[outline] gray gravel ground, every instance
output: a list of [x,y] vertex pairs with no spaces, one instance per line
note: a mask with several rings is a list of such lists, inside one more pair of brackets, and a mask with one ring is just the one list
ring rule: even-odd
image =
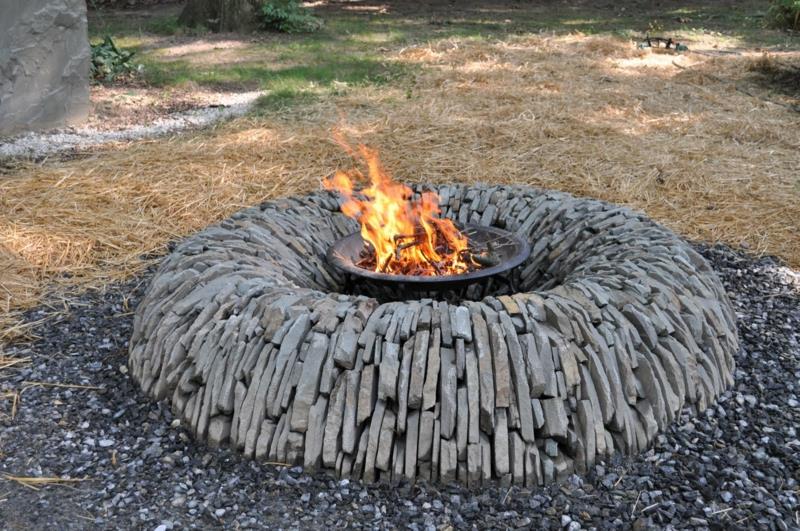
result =
[[[154,404],[142,397],[126,373],[126,343],[131,330],[132,310],[149,278],[148,274],[102,293],[90,293],[70,300],[68,315],[54,316],[40,329],[41,339],[32,344],[9,346],[5,355],[32,357],[30,365],[0,372],[0,393],[24,388],[15,420],[9,419],[9,403],[0,403],[0,478],[6,475],[89,478],[77,483],[33,489],[0,479],[0,529],[89,529],[278,528],[367,527],[425,529],[474,528],[525,528],[542,529],[621,528],[800,529],[800,290],[800,276],[769,258],[754,259],[723,247],[699,248],[721,276],[737,310],[743,349],[737,357],[736,384],[713,407],[694,419],[688,412],[643,455],[597,465],[585,479],[574,476],[565,484],[537,490],[491,487],[472,491],[456,485],[369,485],[304,474],[301,469],[258,465],[226,450],[210,450],[191,441],[163,404]],[[27,381],[94,386],[100,390],[26,385]],[[28,320],[45,318],[53,311],[43,308],[29,312]]]
[[251,109],[253,102],[264,92],[257,91],[229,95],[221,98],[220,103],[214,106],[173,113],[143,125],[133,125],[115,130],[103,131],[87,126],[69,128],[38,132],[32,132],[8,138],[0,138],[0,158],[9,157],[20,157],[36,159],[55,154],[69,153],[94,147],[111,142],[129,141],[175,133],[189,129],[206,127],[216,122],[244,115]]

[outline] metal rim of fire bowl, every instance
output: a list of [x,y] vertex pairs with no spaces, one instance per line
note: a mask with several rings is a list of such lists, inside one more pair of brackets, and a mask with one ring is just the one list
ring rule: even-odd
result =
[[384,285],[408,285],[415,288],[433,290],[467,285],[511,270],[526,260],[531,252],[530,243],[513,233],[499,228],[472,224],[456,225],[469,239],[476,239],[480,243],[486,243],[486,236],[493,237],[492,242],[501,242],[496,251],[500,256],[500,264],[461,274],[433,276],[402,275],[372,271],[356,266],[353,262],[353,258],[365,244],[359,231],[338,240],[330,246],[326,255],[329,263],[347,273]]

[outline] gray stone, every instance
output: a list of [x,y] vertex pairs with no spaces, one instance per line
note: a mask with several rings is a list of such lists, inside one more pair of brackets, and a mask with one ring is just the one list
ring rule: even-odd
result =
[[452,328],[453,337],[464,339],[466,341],[472,341],[472,331],[470,325],[470,312],[465,306],[457,306],[452,309],[451,313],[452,321],[451,320]]
[[538,430],[543,426],[545,421],[543,408],[539,399],[531,399],[531,405],[533,413],[534,421],[535,428]]
[[470,443],[467,448],[467,485],[473,487],[480,484],[482,463],[481,448],[480,444]]
[[508,351],[501,328],[498,324],[493,324],[489,326],[489,331],[493,361],[494,382],[495,394],[495,407],[500,408],[509,408],[511,397],[511,379],[508,356]]
[[441,437],[440,423],[438,418],[436,418],[438,412],[434,412],[434,424],[432,444],[431,466],[432,474],[432,480],[437,480],[439,475],[440,469],[439,463],[440,455],[440,448],[442,440]]
[[438,302],[438,308],[437,312],[440,319],[442,345],[446,347],[453,347],[453,338],[449,307],[446,302]]
[[584,457],[586,469],[589,469],[595,463],[596,447],[596,436],[595,423],[599,418],[594,414],[591,402],[588,400],[579,400],[577,408],[578,418],[582,432],[581,434],[584,447]]
[[379,370],[378,398],[382,400],[395,400],[397,397],[397,388],[400,365],[400,361],[399,357],[400,351],[400,345],[393,343],[384,343],[381,362]]
[[414,330],[412,325],[417,318],[418,314],[420,311],[420,307],[419,303],[411,301],[406,307],[402,322],[401,321],[399,332],[401,341],[406,341],[411,337]]
[[480,437],[481,461],[481,481],[485,483],[491,480],[492,476],[492,471],[494,466],[492,454],[492,448],[490,440],[485,433],[481,432]]
[[468,442],[472,444],[476,444],[480,442],[480,390],[479,367],[477,357],[474,351],[471,350],[466,353],[466,387],[468,390],[467,396],[469,417],[468,436]]
[[360,345],[363,337],[364,342],[363,349],[362,359],[364,363],[371,363],[373,359],[373,355],[377,337],[374,331],[370,331],[366,332],[362,332],[362,335],[358,339]]
[[526,449],[525,444],[518,432],[515,431],[510,434],[509,443],[510,471],[512,475],[512,480],[514,484],[523,485],[525,478],[525,459]]
[[294,401],[293,414],[291,421],[291,430],[302,433],[306,431],[308,424],[308,416],[310,407],[316,400],[319,390],[319,382],[322,368],[328,349],[328,337],[320,333],[314,333],[305,359],[302,365],[302,369],[295,393]]
[[596,391],[602,417],[605,423],[610,422],[614,411],[614,400],[612,394],[611,387],[607,378],[605,368],[594,350],[587,346],[585,350],[589,358],[588,367],[595,391]]
[[85,2],[77,0],[30,0],[23,2],[10,2],[0,9],[0,48],[4,52],[0,72],[0,136],[78,124],[85,120],[89,111],[90,52],[87,31],[87,8]]
[[455,481],[456,477],[457,462],[457,448],[455,440],[448,440],[442,439],[440,446],[440,458],[439,462],[440,470],[439,477],[440,481],[447,483]]
[[370,420],[368,433],[369,433],[363,472],[363,477],[365,481],[375,481],[376,477],[375,472],[376,459],[379,445],[386,408],[384,400],[378,400],[375,405],[374,412]]
[[483,317],[476,313],[472,315],[473,326],[475,333],[475,347],[478,359],[478,372],[480,396],[480,428],[487,433],[492,433],[494,426],[494,416],[495,400],[494,381],[491,350],[489,340],[489,332]]
[[387,342],[396,343],[401,342],[400,335],[401,324],[408,310],[405,305],[399,305],[394,307],[394,311],[388,323],[388,325],[384,333],[384,338]]
[[518,423],[521,436],[525,442],[533,442],[535,437],[533,415],[525,363],[522,356],[522,349],[510,318],[503,313],[499,318],[505,334],[505,338],[508,348],[511,372],[511,376],[514,382],[515,399],[511,402],[516,404],[516,408],[519,419]]
[[368,365],[362,370],[357,405],[357,413],[356,422],[359,426],[372,415],[373,406],[377,397],[377,382],[375,376],[377,368],[373,365]]
[[526,334],[522,336],[521,344],[523,352],[523,356],[526,362],[526,373],[528,380],[528,385],[531,398],[541,397],[546,387],[546,379],[547,375],[539,355],[535,340],[532,334]]
[[567,388],[571,388],[579,384],[580,380],[580,373],[578,369],[578,360],[576,359],[575,352],[577,349],[574,344],[565,340],[561,339],[553,347],[553,352],[557,355],[560,362],[561,371],[564,375],[565,383]]
[[543,479],[541,469],[541,462],[538,449],[536,445],[529,442],[526,446],[525,461],[525,486],[530,488],[538,485],[542,485]]
[[301,463],[303,459],[304,435],[300,433],[289,431],[287,435],[285,458],[287,463],[294,464]]
[[430,461],[432,456],[434,431],[435,431],[435,415],[433,411],[423,411],[421,414],[420,421],[418,449],[418,456],[421,461]]
[[558,395],[557,385],[552,353],[553,353],[549,338],[544,331],[544,325],[540,325],[534,329],[533,335],[538,355],[542,368],[544,387],[541,393],[540,397],[554,397]]
[[406,478],[413,479],[416,475],[416,469],[418,453],[419,428],[420,420],[420,412],[416,410],[412,410],[408,415],[406,428],[405,449],[405,462],[404,473]]
[[457,415],[456,438],[459,462],[466,459],[466,450],[468,438],[469,414],[467,396],[467,389],[461,386],[457,392]]
[[635,307],[631,303],[623,307],[622,313],[637,329],[641,338],[645,341],[646,345],[651,349],[655,349],[658,341],[657,333],[650,319],[649,319]]
[[[257,460],[262,460],[267,456],[272,439],[276,426],[272,421],[264,420],[261,427],[254,451],[254,458]],[[307,447],[307,451],[311,451],[314,449]]]
[[351,369],[354,367],[357,353],[358,339],[360,331],[360,321],[352,315],[349,315],[344,322],[338,338],[334,353],[334,362],[339,366],[346,369]]
[[314,470],[320,466],[324,436],[324,431],[328,401],[326,397],[320,396],[310,410],[308,428],[306,432],[306,439],[304,455],[304,466],[308,469]]
[[561,332],[566,339],[572,339],[573,336],[571,323],[569,318],[553,299],[547,299],[544,303],[546,322]]
[[[467,348],[466,344],[464,340],[459,338],[455,342],[455,360],[457,376],[458,380],[463,380],[465,376],[466,361],[467,353]],[[472,349],[472,345],[468,348]]]
[[389,472],[391,465],[390,459],[392,454],[395,422],[396,418],[394,412],[390,410],[386,410],[384,415],[380,433],[377,452],[375,462],[375,468],[382,471]]
[[543,400],[541,402],[544,413],[545,421],[542,431],[543,437],[551,437],[559,439],[566,439],[567,433],[567,425],[568,421],[564,401],[557,397]]
[[320,387],[320,394],[329,395],[332,390],[340,371],[336,366],[333,359],[333,351],[339,334],[335,331],[331,336],[329,344],[329,348],[323,368],[321,376]]
[[[604,453],[605,447],[605,423],[603,413],[600,404],[601,402],[598,396],[594,382],[587,367],[580,367],[584,374],[581,390],[581,394],[582,398],[588,400],[592,407],[591,410],[594,416],[591,426],[595,432],[595,444],[597,453]],[[627,407],[620,403],[619,407]]]
[[422,405],[423,392],[425,373],[430,335],[429,331],[425,330],[416,332],[414,339],[414,347],[412,360],[410,370],[407,405],[411,409],[420,409]]
[[371,425],[367,428],[362,430],[359,440],[358,449],[355,460],[353,460],[350,466],[351,470],[351,475],[354,477],[363,477],[365,468],[366,458],[370,435],[370,433],[372,426]]
[[453,358],[454,354],[453,350],[444,347],[441,352],[440,390],[441,420],[441,436],[446,439],[450,439],[453,435],[456,424],[457,400],[457,390],[456,369]]
[[417,320],[415,328],[417,330],[431,330],[432,316],[432,311],[431,306],[427,305],[423,305],[419,311]]
[[340,434],[344,412],[346,389],[346,378],[340,377],[337,381],[331,394],[330,405],[327,416],[326,421],[323,440],[323,455],[322,453],[323,464],[327,467],[331,467],[335,466],[337,456],[341,447],[341,436]]
[[493,446],[494,458],[494,468],[495,472],[498,476],[502,476],[510,472],[509,448],[507,414],[505,407],[496,409],[496,410],[496,417]]
[[437,386],[440,373],[441,344],[440,333],[438,329],[433,332],[431,344],[428,350],[427,361],[427,367],[425,371],[425,382],[423,388],[422,410],[427,410],[431,409],[435,406],[437,399]]
[[[665,426],[667,422],[666,401],[662,395],[661,386],[647,357],[643,355],[638,355],[639,365],[635,372],[638,381],[641,383],[643,390],[642,398],[647,398],[652,408],[653,416],[658,428]],[[641,412],[637,406],[637,411]],[[649,432],[647,437],[650,438]]]
[[397,425],[396,432],[401,433],[405,432],[407,414],[409,414],[408,409],[408,395],[409,389],[411,368],[414,350],[414,341],[409,340],[404,343],[402,350],[402,356],[397,387]]
[[544,448],[547,455],[551,457],[558,457],[559,453],[558,443],[553,439],[546,439]]
[[208,442],[210,447],[219,447],[229,439],[231,428],[231,419],[226,416],[218,416],[211,418],[208,428]]
[[356,371],[348,371],[344,373],[346,382],[345,404],[342,422],[342,449],[345,453],[352,454],[355,452],[359,434],[358,430],[357,417],[358,396],[360,388],[360,373]]

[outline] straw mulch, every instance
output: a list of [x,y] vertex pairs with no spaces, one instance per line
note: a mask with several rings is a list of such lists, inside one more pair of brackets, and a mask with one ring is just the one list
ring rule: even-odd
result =
[[548,187],[634,206],[689,238],[747,246],[752,252],[777,254],[796,267],[800,266],[800,151],[799,115],[781,104],[770,103],[766,91],[750,82],[746,55],[667,55],[637,51],[632,43],[613,39],[577,36],[521,37],[499,42],[448,41],[396,51],[391,59],[420,66],[415,79],[392,87],[351,88],[347,93],[261,118],[242,119],[206,132],[109,148],[76,160],[25,165],[0,179],[0,312],[10,336],[13,313],[74,287],[99,287],[139,271],[147,262],[142,256],[164,253],[167,243],[265,198],[304,192],[319,187],[320,178],[348,162],[331,138],[331,128],[341,126],[350,140],[378,146],[385,163],[397,177],[408,180],[519,183]]

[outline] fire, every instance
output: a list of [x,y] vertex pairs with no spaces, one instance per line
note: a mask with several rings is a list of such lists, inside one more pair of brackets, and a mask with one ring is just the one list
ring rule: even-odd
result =
[[360,190],[355,189],[355,181],[365,179],[359,170],[337,171],[333,177],[323,180],[324,188],[339,192],[345,199],[341,212],[361,223],[361,237],[370,244],[372,251],[356,265],[379,272],[395,274],[425,276],[460,274],[474,269],[476,264],[470,259],[468,239],[456,227],[451,220],[440,218],[439,197],[433,192],[425,192],[417,199],[413,199],[413,191],[406,185],[393,181],[381,165],[377,151],[361,144],[356,152],[350,152],[365,163],[370,185]]

